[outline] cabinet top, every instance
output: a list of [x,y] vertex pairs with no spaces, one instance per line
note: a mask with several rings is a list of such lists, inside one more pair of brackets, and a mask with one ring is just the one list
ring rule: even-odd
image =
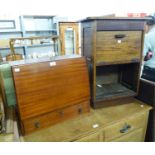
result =
[[[139,31],[144,30],[145,26],[144,28],[146,22],[148,18],[135,18],[119,17],[120,18],[113,17],[109,17],[111,18],[107,17],[103,18],[104,17],[89,17],[81,21],[81,23],[86,26],[90,25],[88,26],[94,27],[95,30],[100,31],[104,31],[119,30],[123,31],[124,30],[129,30],[127,31],[131,30],[136,31],[138,30]],[[94,23],[96,24],[91,24]]]
[[105,16],[101,17],[103,16],[99,17],[101,16],[97,17],[95,16],[93,17],[87,17],[87,18],[80,21],[81,22],[85,22],[97,20],[117,20],[132,21],[146,21],[150,18],[148,17],[140,17],[142,18],[138,17],[131,17],[133,18],[129,17],[103,17]]

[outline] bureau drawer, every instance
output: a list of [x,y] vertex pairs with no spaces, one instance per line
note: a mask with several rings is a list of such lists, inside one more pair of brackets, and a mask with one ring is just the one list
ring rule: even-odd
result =
[[88,102],[86,102],[79,104],[75,105],[60,109],[56,111],[51,112],[43,115],[39,115],[39,116],[24,120],[21,121],[22,127],[22,133],[25,134],[35,131],[36,131],[42,128],[47,127],[54,124],[61,122],[67,119],[72,118],[76,116],[84,113],[89,111],[89,106]]
[[141,46],[142,32],[140,31],[98,31],[97,34],[96,39],[97,37],[96,48],[96,63],[102,63],[121,62],[125,62],[127,61],[136,62],[140,61],[141,55]]
[[122,136],[131,132],[135,130],[140,128],[144,128],[146,117],[143,113],[142,115],[141,115],[127,119],[122,121],[109,126],[104,129],[104,135],[105,141],[111,141],[109,140],[114,139],[118,137]]

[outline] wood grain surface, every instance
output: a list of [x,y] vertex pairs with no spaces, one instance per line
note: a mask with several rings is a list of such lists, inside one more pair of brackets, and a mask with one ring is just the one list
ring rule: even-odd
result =
[[[86,56],[90,72],[90,77],[91,83],[90,81],[91,95],[91,102],[93,107],[100,107],[106,105],[106,106],[110,105],[114,103],[118,104],[119,103],[114,101],[118,98],[118,102],[122,97],[123,99],[134,96],[138,93],[139,84],[140,68],[142,60],[142,56],[144,36],[144,30],[145,20],[138,18],[115,18],[93,17],[80,21],[82,22],[81,26],[82,30],[81,29],[82,34],[81,36],[82,44],[82,55]],[[102,84],[107,82],[111,80],[111,86],[116,83],[120,84],[125,88],[129,90],[128,94],[123,92],[119,94],[114,94],[109,97],[105,96],[104,92],[108,93],[106,87]],[[113,66],[111,65],[120,67],[116,73],[118,78],[115,78],[114,74],[110,72],[108,66]],[[98,75],[98,67],[105,68],[107,65],[107,74],[103,72],[102,76]],[[100,92],[98,90],[98,82],[104,82],[100,84],[104,87]],[[97,99],[98,95],[97,96],[98,92],[100,93],[100,100]],[[121,67],[118,66],[122,65]]]
[[30,133],[34,131],[36,131],[49,126],[52,125],[53,125],[59,122],[59,123],[64,121],[70,118],[73,118],[84,113],[89,112],[89,102],[83,102],[83,103],[70,106],[56,110],[52,112],[46,113],[42,115],[37,116],[32,118],[26,119],[21,122],[23,127],[22,132],[23,135],[26,134]]
[[[97,36],[96,51],[96,61],[97,63],[104,62],[109,62],[132,61],[140,61],[141,51],[141,42],[142,32],[140,31],[107,31],[103,31],[101,32],[97,32]],[[118,36],[116,35],[125,36],[122,38],[114,38]]]
[[[71,118],[82,113],[89,111],[90,99],[90,93],[88,73],[86,62],[84,57],[78,58],[64,59],[52,61],[52,63],[48,61],[35,63],[25,64],[12,66],[12,70],[14,79],[14,84],[15,86],[18,110],[22,128],[24,134],[47,126],[66,119]],[[36,122],[40,123],[36,125]],[[52,66],[49,64],[54,64]],[[82,106],[80,110],[80,105]]]
[[[19,66],[13,66],[13,72],[14,80],[16,91],[17,99],[20,112],[21,119],[26,119],[32,117],[61,108],[67,106],[83,102],[89,100],[89,86],[88,73],[85,60],[84,58],[79,58],[75,59],[68,59],[70,60],[65,59],[60,61],[56,61],[56,66],[50,67],[49,62],[37,63]],[[20,72],[15,72],[15,68],[20,68]]]

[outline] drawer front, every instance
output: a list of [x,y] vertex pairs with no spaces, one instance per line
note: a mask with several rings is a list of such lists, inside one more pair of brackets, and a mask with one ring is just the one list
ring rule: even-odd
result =
[[147,115],[143,114],[141,115],[127,119],[109,126],[104,129],[105,141],[110,141],[108,140],[114,139],[118,137],[122,136],[131,132],[135,130],[140,128],[144,128],[145,124],[146,116]]
[[36,131],[42,128],[47,127],[51,125],[55,124],[59,122],[61,122],[67,119],[72,118],[79,115],[89,111],[89,106],[88,102],[84,102],[83,104],[79,104],[75,105],[65,108],[49,113],[42,115],[29,119],[23,120],[22,123],[22,133],[25,134],[35,131]]
[[102,133],[95,133],[93,134],[92,134],[83,138],[77,140],[74,142],[99,142],[103,141],[102,137],[104,137],[100,134]]
[[144,140],[144,135],[143,137],[144,132],[143,128],[139,128],[141,129],[138,129],[132,132],[118,138],[111,140],[111,142],[143,142]]
[[106,63],[127,61],[131,61],[136,62],[140,61],[141,55],[141,46],[142,32],[140,31],[101,31],[97,32],[96,53],[96,62],[99,63]]

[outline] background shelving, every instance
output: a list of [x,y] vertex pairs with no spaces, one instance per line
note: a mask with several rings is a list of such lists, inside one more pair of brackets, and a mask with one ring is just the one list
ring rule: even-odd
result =
[[[0,29],[0,54],[4,57],[8,54],[10,53],[9,40],[11,38],[38,36],[48,36],[57,35],[59,34],[58,30],[58,22],[62,20],[66,21],[67,19],[67,18],[51,16],[46,16],[26,15],[22,15],[15,19],[15,28],[13,29]],[[47,52],[48,54],[51,50],[53,45],[52,43],[46,43],[38,45],[22,46],[15,46],[16,53],[23,54],[27,57],[28,55],[32,55],[34,53],[39,53],[37,54],[45,53]],[[60,47],[57,43],[57,50],[56,52],[58,53]]]

